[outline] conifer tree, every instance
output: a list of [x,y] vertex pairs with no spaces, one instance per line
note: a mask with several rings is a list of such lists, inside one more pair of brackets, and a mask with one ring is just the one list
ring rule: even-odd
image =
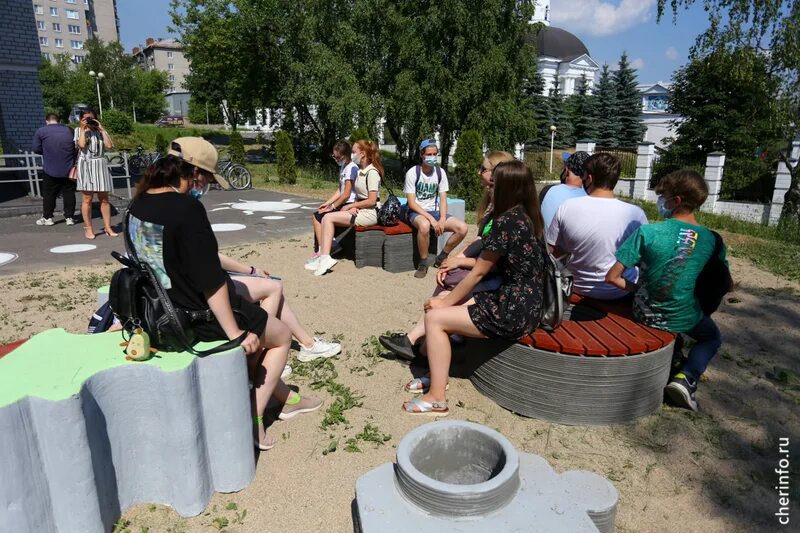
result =
[[628,60],[627,53],[623,52],[619,62],[618,69],[613,75],[613,83],[615,90],[614,116],[618,123],[617,138],[619,147],[626,148],[634,147],[642,140],[646,127],[641,121],[642,105],[641,95],[637,87],[636,70],[632,68]]
[[594,95],[596,116],[596,135],[595,139],[598,146],[608,148],[618,147],[617,131],[618,125],[615,114],[615,109],[616,91],[607,64],[604,64],[598,82],[595,87]]
[[550,109],[550,122],[547,126],[548,135],[550,125],[555,125],[557,129],[555,137],[555,142],[556,146],[563,147],[569,146],[569,141],[572,137],[572,126],[570,122],[570,118],[565,111],[564,101],[558,81],[557,79],[554,86],[550,91],[549,101]]
[[589,83],[586,74],[583,74],[576,84],[576,90],[575,94],[569,97],[566,104],[567,112],[572,129],[568,144],[573,145],[579,140],[588,138],[596,140],[597,131],[595,97],[589,94]]

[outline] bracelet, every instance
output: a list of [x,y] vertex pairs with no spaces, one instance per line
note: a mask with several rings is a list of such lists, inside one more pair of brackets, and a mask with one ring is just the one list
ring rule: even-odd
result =
[[254,266],[250,266],[250,275],[255,275],[256,273],[256,268]]

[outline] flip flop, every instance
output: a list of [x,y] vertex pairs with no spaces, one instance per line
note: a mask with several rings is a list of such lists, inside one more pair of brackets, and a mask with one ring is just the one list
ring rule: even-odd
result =
[[[429,374],[411,380],[404,386],[404,390],[413,394],[418,394],[426,392],[430,387],[431,382]],[[449,390],[449,383],[447,383],[445,390]]]
[[406,413],[421,416],[431,416],[444,417],[449,415],[449,410],[447,402],[429,402],[425,401],[420,398],[414,398],[403,403],[403,409]]

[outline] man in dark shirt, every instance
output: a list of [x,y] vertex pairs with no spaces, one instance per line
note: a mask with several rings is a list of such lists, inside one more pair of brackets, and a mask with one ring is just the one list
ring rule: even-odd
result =
[[33,152],[43,155],[43,216],[36,221],[37,225],[44,226],[50,226],[54,225],[53,216],[57,195],[61,194],[63,198],[64,214],[66,225],[75,225],[74,214],[76,202],[75,198],[76,184],[75,180],[69,178],[71,169],[75,166],[75,147],[72,130],[68,127],[59,123],[59,115],[50,112],[46,117],[46,125],[36,131],[33,141]]

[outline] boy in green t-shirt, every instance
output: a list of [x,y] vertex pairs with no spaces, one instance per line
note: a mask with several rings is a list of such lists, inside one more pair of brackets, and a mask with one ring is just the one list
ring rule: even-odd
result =
[[[721,343],[720,332],[713,320],[703,312],[695,295],[695,287],[698,276],[714,253],[715,237],[710,230],[698,224],[693,212],[704,203],[708,195],[707,185],[698,172],[683,169],[666,176],[657,187],[659,214],[667,220],[663,222],[640,226],[620,247],[616,254],[617,262],[607,273],[606,282],[629,291],[636,291],[633,307],[634,316],[640,322],[649,326],[685,335],[696,341],[684,360],[682,335],[676,337],[673,364],[678,371],[670,380],[666,389],[668,397],[677,404],[698,411],[695,395],[698,380],[717,351]],[[640,265],[642,269],[639,287],[622,278],[624,268]],[[724,244],[718,257],[727,265]]]

